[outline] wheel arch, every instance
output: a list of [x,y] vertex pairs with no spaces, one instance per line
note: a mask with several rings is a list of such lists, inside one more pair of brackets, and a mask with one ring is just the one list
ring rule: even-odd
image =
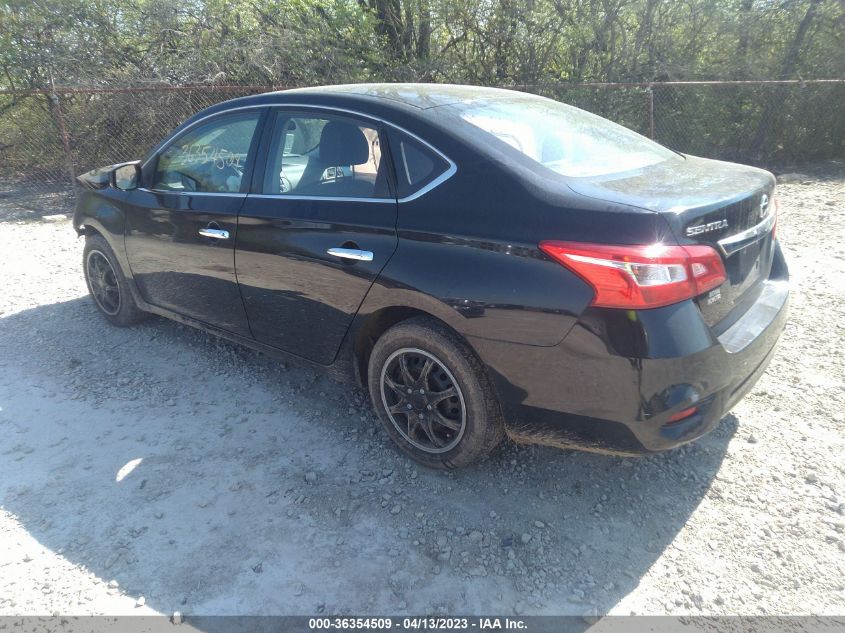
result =
[[90,198],[96,198],[96,194],[87,191],[88,201],[81,199],[74,214],[73,225],[79,237],[88,237],[99,236],[105,241],[114,255],[128,284],[131,293],[137,305],[146,311],[150,309],[138,290],[127,255],[124,242],[124,214],[116,207],[106,201],[96,204]]
[[468,346],[472,349],[472,345],[465,337],[446,321],[431,312],[421,308],[405,305],[392,305],[383,307],[370,313],[364,317],[355,332],[352,347],[354,367],[356,380],[360,386],[366,388],[368,377],[368,367],[370,356],[377,340],[388,330],[399,323],[416,318],[426,318],[437,323],[458,337]]
[[91,236],[100,236],[106,239],[103,231],[89,223],[83,224],[78,228],[78,232],[80,236],[88,237]]

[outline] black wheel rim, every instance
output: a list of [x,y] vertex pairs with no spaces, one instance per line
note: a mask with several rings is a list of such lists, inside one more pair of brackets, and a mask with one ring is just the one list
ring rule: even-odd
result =
[[86,261],[86,275],[91,293],[98,307],[109,316],[114,316],[119,312],[121,297],[115,272],[108,258],[101,251],[91,250],[88,255]]
[[462,392],[453,375],[442,362],[429,352],[415,348],[403,348],[392,353],[384,364],[381,373],[381,395],[388,417],[401,436],[418,449],[431,453],[441,453],[451,450],[460,442],[466,427],[466,406]]

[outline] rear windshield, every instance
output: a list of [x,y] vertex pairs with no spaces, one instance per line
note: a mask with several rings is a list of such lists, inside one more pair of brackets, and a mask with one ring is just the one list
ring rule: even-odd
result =
[[467,102],[451,104],[462,119],[478,129],[506,143],[536,162],[564,176],[580,177],[606,175],[645,167],[676,157],[675,153],[641,135],[601,117],[549,99],[528,96],[512,100]]

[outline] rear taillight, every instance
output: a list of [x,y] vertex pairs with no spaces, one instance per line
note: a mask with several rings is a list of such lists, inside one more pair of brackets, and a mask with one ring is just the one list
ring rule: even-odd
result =
[[540,243],[540,249],[555,260],[571,270],[592,286],[595,294],[591,306],[636,309],[654,308],[679,302],[699,295],[721,285],[726,279],[723,263],[717,251],[706,245],[675,246],[659,244],[630,246],[571,242],[545,241]]

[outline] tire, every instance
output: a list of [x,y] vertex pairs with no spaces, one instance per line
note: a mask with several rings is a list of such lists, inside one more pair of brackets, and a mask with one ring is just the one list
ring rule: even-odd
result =
[[488,455],[504,438],[504,423],[500,406],[481,364],[471,349],[456,335],[433,319],[422,317],[402,322],[389,329],[377,341],[369,358],[368,379],[371,400],[383,426],[398,448],[420,464],[437,469],[453,469],[465,466]]
[[114,326],[127,327],[143,321],[151,315],[138,307],[122,270],[111,248],[101,235],[87,235],[83,255],[83,269],[87,286],[93,302],[100,313]]

